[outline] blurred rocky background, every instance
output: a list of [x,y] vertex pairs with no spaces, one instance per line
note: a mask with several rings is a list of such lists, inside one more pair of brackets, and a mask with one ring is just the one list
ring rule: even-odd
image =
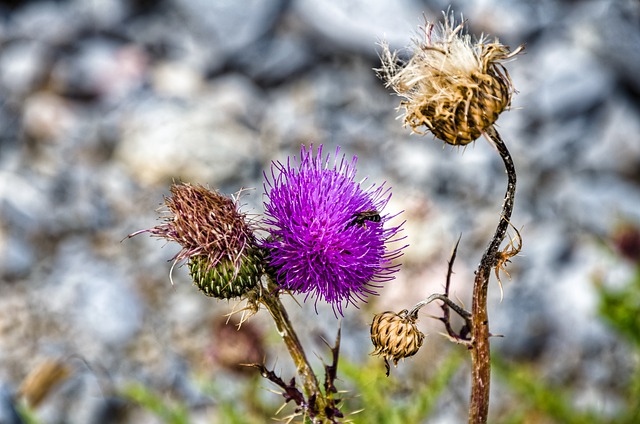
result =
[[[376,77],[378,42],[385,39],[395,48],[407,47],[425,18],[438,21],[447,8],[465,16],[471,34],[493,34],[512,48],[525,43],[525,53],[507,65],[519,94],[497,123],[517,165],[519,185],[512,224],[521,231],[525,247],[503,273],[504,301],[496,281],[490,289],[491,325],[497,364],[493,384],[492,422],[568,422],[525,389],[531,380],[562,391],[562,407],[568,417],[592,417],[595,422],[618,422],[634,406],[627,389],[638,372],[639,349],[602,315],[602,292],[627,290],[640,261],[640,7],[638,0],[383,1],[273,0],[131,0],[1,1],[0,5],[0,423],[181,423],[266,422],[283,402],[266,380],[235,364],[264,361],[288,380],[294,372],[265,313],[252,318],[237,335],[224,316],[241,305],[208,299],[192,287],[185,268],[173,269],[173,286],[168,276],[177,247],[143,235],[127,240],[128,233],[157,225],[157,211],[173,180],[200,183],[229,194],[248,187],[244,210],[259,215],[262,210],[262,174],[273,160],[283,161],[309,142],[359,158],[359,176],[394,187],[389,212],[403,211],[408,246],[398,278],[360,309],[350,307],[340,322],[324,307],[317,317],[312,304],[288,304],[318,370],[329,352],[319,337],[332,341],[341,322],[344,366],[384,373],[382,361],[371,358],[368,325],[374,312],[405,309],[432,293],[442,291],[449,256],[457,238],[462,234],[451,294],[469,306],[473,272],[496,225],[506,182],[500,158],[484,139],[462,149],[445,147],[430,136],[410,135],[398,119],[398,102]],[[421,313],[420,328],[430,335],[420,353],[391,370],[398,403],[428,386],[445,358],[466,353],[440,336],[437,305]],[[423,422],[464,423],[468,393],[468,361],[460,361]],[[361,387],[345,376],[343,389],[356,405]],[[640,316],[638,290],[628,290],[632,317]],[[535,377],[516,381],[502,370],[525,370]],[[388,407],[383,404],[364,404],[367,410]]]

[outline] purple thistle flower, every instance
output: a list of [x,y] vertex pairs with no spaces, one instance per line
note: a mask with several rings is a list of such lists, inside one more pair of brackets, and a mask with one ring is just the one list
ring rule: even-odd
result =
[[273,161],[271,168],[271,179],[265,172],[265,223],[269,225],[270,237],[262,244],[269,252],[267,260],[277,283],[284,289],[306,294],[305,300],[310,297],[323,299],[343,316],[342,305],[355,304],[357,300],[366,301],[366,296],[377,294],[375,288],[382,288],[382,283],[392,280],[399,266],[391,263],[400,256],[403,247],[389,251],[385,244],[402,239],[393,239],[400,230],[400,226],[385,229],[384,225],[392,216],[381,213],[391,196],[389,187],[371,185],[365,189],[360,185],[366,181],[355,182],[357,156],[347,162],[344,155],[339,159],[339,147],[332,162],[329,154],[323,158],[321,144],[314,158],[312,145],[309,149],[302,145],[299,161],[297,157],[287,159],[286,165]]

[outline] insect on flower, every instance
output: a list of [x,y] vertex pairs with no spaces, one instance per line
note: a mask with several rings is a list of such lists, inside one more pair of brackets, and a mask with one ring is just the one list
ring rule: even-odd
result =
[[355,213],[350,217],[352,218],[351,223],[347,224],[346,228],[356,225],[366,229],[366,221],[376,222],[376,223],[381,221],[381,217],[378,211],[371,209],[373,210],[367,210]]
[[[400,226],[386,225],[395,215],[383,214],[391,196],[390,189],[383,184],[367,186],[355,180],[357,156],[349,160],[337,149],[333,156],[323,153],[322,145],[317,148],[302,146],[299,156],[294,156],[284,163],[273,162],[270,175],[265,174],[265,223],[270,235],[260,246],[268,253],[266,259],[269,268],[274,270],[274,280],[282,289],[305,295],[305,299],[312,298],[326,302],[331,305],[336,315],[342,315],[344,307],[366,301],[368,296],[377,294],[377,289],[393,279],[399,265],[394,261],[401,256],[403,247],[388,246],[400,240]],[[363,227],[368,221],[380,223],[363,231],[345,230],[345,226]]]

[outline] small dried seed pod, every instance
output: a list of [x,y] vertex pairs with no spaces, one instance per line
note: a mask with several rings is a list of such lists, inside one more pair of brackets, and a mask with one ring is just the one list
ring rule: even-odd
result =
[[415,324],[416,318],[408,316],[408,311],[404,310],[399,313],[388,311],[375,315],[371,327],[371,339],[375,349],[372,355],[377,355],[382,356],[385,360],[385,364],[388,376],[390,371],[389,360],[392,360],[396,367],[399,360],[416,354],[423,343],[424,339],[424,334],[420,332]]

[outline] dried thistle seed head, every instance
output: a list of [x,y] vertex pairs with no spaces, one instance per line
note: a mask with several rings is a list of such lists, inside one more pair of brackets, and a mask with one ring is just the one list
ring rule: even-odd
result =
[[435,25],[427,21],[422,29],[423,37],[414,41],[415,45],[413,55],[406,64],[399,60],[396,52],[391,52],[387,44],[382,45],[382,68],[377,70],[380,78],[402,98],[399,109],[404,109],[404,125],[412,128],[415,133],[424,134],[423,126],[436,137],[452,145],[465,145],[477,139],[489,126],[493,125],[502,111],[509,107],[514,89],[508,73],[502,62],[514,56],[522,50],[522,45],[512,52],[496,39],[491,42],[485,37],[474,43],[464,29],[464,21],[456,26],[453,14],[445,14],[444,22]]
[[408,311],[404,310],[399,313],[388,311],[375,315],[371,327],[371,339],[375,349],[372,355],[378,355],[384,357],[387,370],[387,375],[389,375],[389,366],[388,361],[392,360],[396,367],[399,360],[416,354],[423,343],[424,339],[424,334],[419,331],[415,323],[416,319],[408,316]]
[[256,285],[262,274],[262,254],[257,245],[253,230],[244,213],[239,211],[237,198],[225,196],[201,186],[183,183],[171,185],[171,196],[164,199],[167,210],[163,223],[153,228],[135,233],[147,232],[154,236],[177,242],[183,247],[173,258],[174,262],[188,261],[190,272],[195,284],[207,295],[222,298],[230,298],[240,296]]

